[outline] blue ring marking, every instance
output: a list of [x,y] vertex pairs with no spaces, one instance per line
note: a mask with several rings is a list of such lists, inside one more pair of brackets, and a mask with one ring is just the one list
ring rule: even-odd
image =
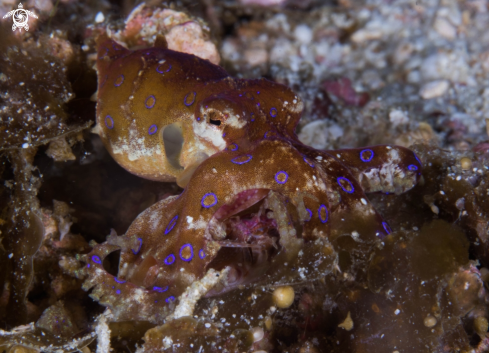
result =
[[120,294],[121,292],[120,288],[119,290],[118,288],[116,291],[116,294]]
[[[326,223],[328,221],[329,217],[329,212],[324,204],[323,205],[322,203],[318,209],[318,214],[319,218],[322,223]],[[324,209],[326,213],[326,218],[324,219],[322,218],[321,213],[322,209]]]
[[105,84],[107,82],[108,76],[109,75],[105,75],[104,79],[100,84],[101,89]]
[[[343,190],[344,191],[347,193],[352,194],[354,192],[354,188],[352,184],[347,178],[343,177],[338,177],[337,180],[338,183]],[[341,183],[342,180],[346,181],[348,183],[351,188],[351,190],[349,191],[346,189],[345,188]]]
[[254,115],[254,113],[250,113],[251,122],[255,121],[255,119],[251,117],[255,116]]
[[[365,149],[360,152],[360,159],[364,162],[369,162],[373,159],[374,155],[374,154],[373,150],[369,149]],[[364,158],[363,154],[366,152],[370,152],[370,158]]]
[[276,118],[278,111],[277,113],[277,109],[272,107],[270,110],[270,116],[274,118],[275,116]]
[[160,66],[161,68],[164,64],[165,66],[166,61],[165,63],[159,65],[156,69],[157,72],[162,74],[168,72],[172,69],[172,65],[170,64],[168,64],[169,66],[168,70],[161,70],[160,72]]
[[[194,91],[192,92],[187,94],[184,99],[184,103],[186,106],[190,106],[195,102],[196,96],[196,92]],[[189,94],[193,93],[191,94],[193,94],[193,100],[189,103],[187,103],[187,98]]]
[[199,117],[197,117],[197,121],[200,121],[202,119]]
[[419,159],[415,153],[414,155],[415,159],[417,160],[420,165],[421,167],[422,165],[422,164],[420,160]]
[[[153,108],[156,102],[156,97],[155,99],[154,95],[151,95],[147,97],[145,101],[145,105],[147,109],[149,109]],[[153,103],[152,104],[148,104],[148,100],[151,100],[149,99],[153,99]]]
[[206,255],[203,249],[200,249],[199,252],[199,256],[202,260],[203,259],[207,256]]
[[113,129],[114,127],[114,122],[113,118],[109,115],[108,114],[105,118],[105,124],[108,129]]
[[165,303],[169,303],[175,301],[175,297],[173,296],[168,297],[165,301],[167,302]]
[[105,53],[101,53],[101,56],[100,54],[99,59],[103,59],[106,55],[107,57],[108,51],[109,53],[109,48],[105,47]]
[[[215,206],[217,204],[218,200],[217,196],[214,193],[210,192],[212,193],[207,193],[202,197],[201,202],[202,207],[207,208],[209,208]],[[212,204],[208,205],[205,204],[205,199],[210,196],[213,196],[214,198],[214,202]]]
[[138,241],[139,239],[139,245],[136,251],[135,252],[132,248],[131,250],[135,256],[136,255],[137,255],[141,249],[143,241],[142,238],[137,238]]
[[102,264],[102,262],[99,256],[95,255],[94,254],[91,258],[93,262],[98,264]]
[[307,208],[306,207],[306,211],[307,211],[309,215],[309,219],[305,220],[307,222],[311,220],[312,219],[312,215],[313,215],[311,210]]
[[[280,171],[276,173],[274,179],[275,177],[275,181],[280,184],[285,184],[287,181],[289,176],[287,172],[283,171]],[[279,175],[285,175],[285,180],[281,181],[278,179]]]
[[[243,155],[236,157],[232,159],[231,160],[232,163],[240,165],[250,162],[252,160],[252,156],[248,154],[247,155]],[[248,157],[248,159],[243,161],[235,161],[238,159],[243,157],[244,156]]]
[[266,139],[269,132],[268,130],[264,135],[264,139],[265,137]]
[[[117,87],[121,86],[125,79],[124,75],[122,73],[121,75],[117,77],[114,81],[114,86]],[[118,85],[117,82],[119,79],[120,77],[122,80]]]
[[87,268],[90,268],[90,264],[88,262],[87,264]]
[[177,215],[173,217],[166,228],[164,234],[167,235],[174,227],[178,219],[178,215]]
[[389,225],[385,222],[382,222],[383,227],[387,234],[391,234],[392,230]]
[[408,170],[413,171],[417,171],[418,169],[419,168],[415,165],[409,165],[408,168]]
[[314,168],[314,164],[312,162],[308,162],[310,161],[305,157],[303,157],[303,159],[309,166]]
[[169,255],[165,258],[164,263],[167,265],[172,265],[175,261],[175,256],[172,254]]
[[225,131],[222,135],[222,137],[225,137],[226,135]]
[[[191,244],[189,243],[185,243],[180,249],[179,254],[181,259],[186,262],[190,262],[193,258],[194,254],[193,253],[193,248]],[[187,247],[190,248],[191,255],[190,258],[187,259],[182,256],[183,249]]]
[[122,47],[115,43],[112,43],[112,48],[117,51],[120,50],[122,50]]
[[120,280],[116,277],[114,277],[114,280],[118,283],[122,284],[126,282],[126,280]]
[[238,146],[237,145],[233,143],[233,144],[230,145],[230,147],[233,146],[232,148],[228,148],[232,151],[236,151],[238,148]]
[[151,135],[155,134],[157,131],[158,130],[157,125],[154,124],[150,126],[148,130],[148,134]]
[[169,288],[168,286],[164,287],[153,286],[152,290],[153,288],[153,290],[161,293],[166,292]]

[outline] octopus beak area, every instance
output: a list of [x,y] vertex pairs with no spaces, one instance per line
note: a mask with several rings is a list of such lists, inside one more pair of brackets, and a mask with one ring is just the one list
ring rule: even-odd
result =
[[208,297],[222,294],[241,286],[256,282],[263,278],[272,263],[273,258],[280,252],[283,246],[278,225],[281,221],[276,219],[274,210],[270,202],[270,196],[273,192],[267,189],[254,189],[241,192],[235,198],[231,204],[223,205],[214,215],[206,231],[206,236],[216,242],[220,248],[213,260],[207,265],[207,269],[211,268],[219,270],[229,267],[227,278],[207,293]]

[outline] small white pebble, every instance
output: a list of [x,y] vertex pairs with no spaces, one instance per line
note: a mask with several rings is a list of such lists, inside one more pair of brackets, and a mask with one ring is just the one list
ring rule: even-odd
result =
[[29,146],[29,144],[28,143],[24,143],[23,145],[22,143],[22,148],[28,148]]
[[435,317],[428,315],[424,320],[424,325],[429,328],[430,328],[434,327],[437,323],[437,319]]
[[398,315],[400,312],[399,308],[398,310],[397,308],[394,312],[395,315]]
[[430,99],[435,98],[441,96],[445,94],[449,87],[449,82],[446,80],[440,80],[436,81],[430,82],[424,85],[421,89],[420,94],[423,99]]
[[256,342],[257,342],[263,339],[264,335],[264,331],[263,328],[259,327],[255,327],[251,329],[251,333],[253,334],[253,341]]
[[104,22],[105,18],[102,12],[98,12],[95,17],[95,23],[100,23]]
[[205,323],[205,327],[208,328],[212,327],[211,326],[211,324],[209,323]]

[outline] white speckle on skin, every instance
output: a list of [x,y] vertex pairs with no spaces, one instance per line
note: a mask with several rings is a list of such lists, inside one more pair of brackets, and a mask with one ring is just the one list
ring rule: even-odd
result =
[[[210,142],[216,147],[220,150],[224,150],[226,146],[226,143],[222,136],[222,131],[218,128],[213,126],[209,126],[205,121],[201,123],[195,120],[194,120],[192,124],[194,134],[198,137],[202,139]],[[229,122],[229,119],[225,122]]]
[[367,201],[363,198],[360,199],[362,200],[360,200],[362,204],[367,205]]
[[186,217],[187,221],[188,224],[192,224],[193,220],[193,217],[189,216]]

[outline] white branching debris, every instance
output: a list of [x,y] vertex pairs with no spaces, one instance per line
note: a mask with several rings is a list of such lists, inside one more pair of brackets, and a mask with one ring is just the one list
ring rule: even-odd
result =
[[107,318],[110,314],[110,310],[106,310],[105,312],[98,317],[97,324],[95,331],[97,335],[97,346],[96,353],[108,353],[111,351],[110,344],[110,330],[107,322]]
[[170,320],[186,316],[191,316],[198,300],[201,298],[218,283],[226,278],[230,268],[226,268],[219,272],[213,269],[208,270],[205,276],[201,279],[192,283],[187,289],[179,298],[179,302],[173,314],[167,317],[167,321]]

